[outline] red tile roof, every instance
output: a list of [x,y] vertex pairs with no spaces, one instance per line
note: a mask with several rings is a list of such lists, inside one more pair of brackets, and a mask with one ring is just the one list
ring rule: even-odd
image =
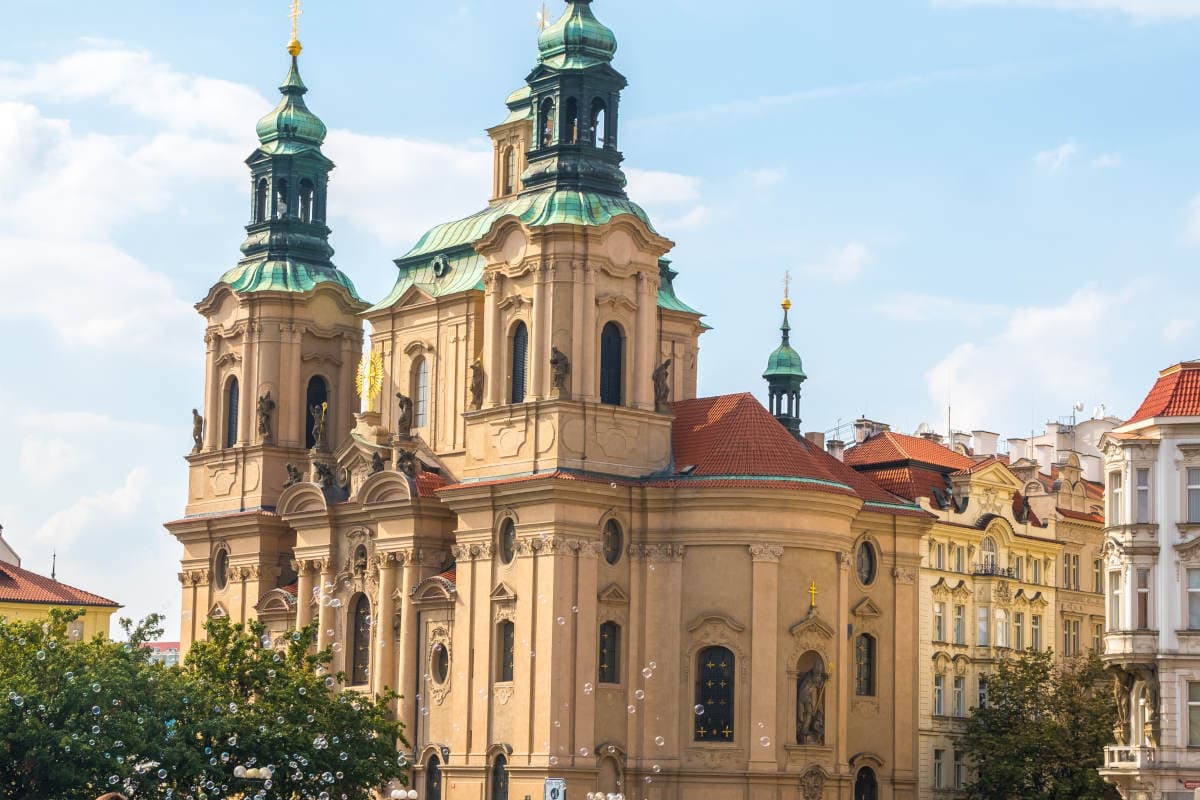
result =
[[437,473],[425,471],[419,472],[416,480],[418,496],[423,497],[437,497],[436,491],[450,483],[443,475]]
[[154,641],[152,642],[143,642],[141,647],[161,653],[173,651],[179,651],[181,642],[177,641],[171,642]]
[[885,489],[904,498],[914,500],[920,497],[932,497],[932,489],[946,492],[946,482],[944,473],[920,467],[888,467],[880,469],[868,467],[861,468],[861,472]]
[[1181,363],[1162,371],[1159,378],[1143,402],[1141,406],[1125,424],[1128,424],[1156,417],[1187,416],[1200,416],[1200,361]]
[[119,604],[97,595],[72,587],[5,562],[0,562],[0,602],[7,602],[41,604],[59,606],[92,606],[118,608]]
[[1104,524],[1105,520],[1103,515],[1098,513],[1079,512],[1066,509],[1060,507],[1055,509],[1059,514],[1066,518]]
[[845,463],[854,467],[889,464],[900,462],[913,462],[955,470],[969,469],[976,464],[975,460],[927,439],[887,431],[873,436],[845,452]]

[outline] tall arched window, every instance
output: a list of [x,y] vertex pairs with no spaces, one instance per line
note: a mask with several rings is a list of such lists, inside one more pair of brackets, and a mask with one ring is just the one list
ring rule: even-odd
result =
[[283,219],[289,217],[289,205],[288,184],[286,180],[280,180],[276,182],[276,218]]
[[854,800],[877,800],[878,796],[878,784],[874,771],[868,767],[864,767],[859,770],[856,777],[854,789]]
[[607,621],[601,624],[599,631],[598,666],[598,679],[599,683],[616,684],[620,683],[620,661],[621,629],[619,625],[612,621]]
[[308,179],[303,179],[300,184],[299,202],[300,218],[304,223],[311,223],[313,216],[314,184]]
[[426,800],[442,800],[441,788],[442,780],[440,770],[440,759],[435,755],[431,755],[426,763],[425,778],[425,790],[422,796]]
[[328,385],[322,376],[313,376],[307,383],[305,412],[306,416],[305,435],[306,448],[311,449],[316,445],[314,430],[315,418],[312,410],[328,402]]
[[541,104],[539,108],[539,121],[538,134],[540,143],[542,148],[550,147],[555,142],[554,135],[555,116],[554,112],[555,104],[553,98],[546,98]]
[[507,758],[503,755],[498,755],[495,760],[491,772],[491,800],[508,800],[508,783]]
[[873,636],[866,634],[859,634],[856,640],[855,651],[855,666],[856,670],[855,693],[859,696],[874,696],[876,692],[876,642]]
[[427,426],[429,421],[429,367],[427,359],[419,356],[413,364],[411,380],[411,388],[413,407],[413,427],[418,428],[423,428]]
[[514,146],[510,145],[505,148],[502,158],[502,193],[509,196],[515,192],[515,187],[517,167],[517,152]]
[[513,621],[501,621],[497,628],[498,645],[496,678],[497,682],[513,682],[514,668],[515,628]]
[[602,404],[621,405],[623,398],[623,352],[624,338],[620,327],[615,322],[609,322],[602,328],[600,355],[600,391]]
[[563,119],[564,125],[561,138],[567,144],[574,144],[578,143],[579,137],[579,116],[578,103],[577,99],[572,97],[567,100],[565,114]]
[[528,342],[528,330],[524,322],[518,322],[513,331],[511,343],[511,395],[511,402],[515,404],[524,402],[527,388]]
[[695,697],[695,703],[703,709],[703,713],[694,713],[694,741],[734,742],[734,715],[735,659],[733,653],[725,647],[713,646],[702,649],[697,655]]
[[981,564],[985,570],[990,570],[994,569],[997,563],[997,548],[994,540],[990,536],[983,539],[981,545]]
[[263,178],[258,181],[255,192],[255,210],[254,223],[260,223],[266,221],[268,214],[269,188],[267,179]]
[[226,392],[226,414],[225,447],[230,448],[237,444],[238,434],[239,392],[239,384],[236,376],[229,379]]
[[364,685],[368,683],[371,641],[371,611],[369,599],[364,595],[359,595],[352,607],[352,646],[351,685]]
[[606,113],[606,109],[604,101],[597,97],[592,103],[590,117],[590,129],[591,143],[598,148],[603,148],[606,135],[605,127]]

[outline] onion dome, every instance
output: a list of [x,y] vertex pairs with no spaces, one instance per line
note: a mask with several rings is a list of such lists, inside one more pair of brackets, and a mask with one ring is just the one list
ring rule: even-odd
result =
[[256,130],[261,143],[265,145],[278,141],[303,143],[319,147],[324,141],[327,131],[326,125],[308,109],[303,99],[308,90],[301,79],[298,69],[297,57],[293,55],[290,69],[284,83],[279,88],[283,97],[275,109],[259,121]]
[[769,356],[767,368],[762,377],[772,383],[794,382],[797,387],[807,379],[803,369],[801,356],[790,346],[790,325],[788,319],[788,312],[791,307],[790,300],[784,300],[782,306],[784,310],[784,318],[781,327],[781,345]]
[[591,0],[571,0],[564,15],[540,34],[538,44],[540,62],[559,69],[574,68],[585,68],[596,64],[611,62],[617,50],[617,42],[613,31],[598,21],[591,11]]

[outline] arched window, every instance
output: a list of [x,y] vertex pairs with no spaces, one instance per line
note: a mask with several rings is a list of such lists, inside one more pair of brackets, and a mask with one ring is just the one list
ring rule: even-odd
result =
[[515,522],[511,517],[506,517],[501,523],[497,536],[497,552],[503,564],[510,564],[513,560],[515,556],[516,545]]
[[510,397],[513,404],[524,402],[527,388],[528,340],[528,330],[524,322],[518,322],[513,331],[511,342],[511,392]]
[[226,414],[225,447],[230,448],[237,444],[238,434],[239,392],[239,384],[236,376],[229,379],[226,392]]
[[514,622],[505,620],[497,626],[497,635],[498,645],[496,679],[499,682],[513,682],[514,668],[514,657],[515,631]]
[[620,328],[616,323],[610,322],[602,328],[600,362],[600,391],[602,404],[621,405],[623,398],[622,384],[623,380],[623,354],[624,338]]
[[796,742],[802,745],[817,745],[824,744],[825,720],[824,705],[826,684],[829,677],[823,660],[818,653],[810,651],[802,656],[797,667]]
[[855,780],[854,793],[854,800],[877,800],[878,796],[878,786],[876,777],[874,771],[868,767],[863,767],[858,772]]
[[429,409],[429,367],[427,359],[423,357],[418,357],[413,364],[411,380],[411,390],[413,405],[413,426],[417,428],[423,428],[428,425]]
[[441,800],[441,786],[442,782],[440,770],[440,761],[436,755],[431,755],[426,763],[425,778],[425,790],[422,796],[425,800]]
[[567,100],[566,107],[566,112],[563,119],[564,126],[561,138],[566,144],[574,144],[578,143],[579,137],[579,116],[578,103],[577,99],[572,97]]
[[539,110],[539,119],[538,134],[540,143],[542,148],[547,148],[554,144],[555,107],[554,98],[546,98],[541,104]]
[[623,536],[620,524],[615,519],[611,519],[605,524],[603,535],[603,551],[606,562],[611,565],[616,565],[620,560],[623,550]]
[[598,148],[603,148],[606,137],[605,123],[606,119],[606,109],[604,101],[597,97],[593,102],[591,107],[589,132],[591,137],[591,143]]
[[856,671],[855,692],[857,696],[874,696],[876,692],[876,641],[870,634],[859,634],[856,640],[855,651],[855,667]]
[[703,713],[694,713],[694,741],[734,742],[734,713],[735,661],[733,653],[725,647],[713,646],[702,649],[697,655],[695,697],[696,704],[703,709]]
[[514,193],[516,188],[515,186],[517,167],[517,155],[515,146],[510,145],[505,148],[502,157],[502,193],[505,195],[510,195]]
[[276,182],[276,218],[283,219],[289,217],[289,206],[288,185],[286,180],[280,180]]
[[229,565],[229,552],[223,545],[216,552],[213,563],[213,570],[212,581],[215,588],[219,591],[225,589],[227,584]]
[[352,645],[351,685],[364,685],[368,683],[371,641],[371,611],[369,599],[364,595],[359,595],[352,607]]
[[[320,376],[313,376],[307,384],[306,397],[306,419],[305,434],[306,448],[311,449],[317,444],[314,433],[315,418],[313,412],[313,408],[318,408],[323,404],[328,402],[328,383]],[[328,423],[328,411],[326,418]]]
[[985,570],[989,570],[994,569],[997,563],[997,548],[994,540],[990,536],[984,538],[981,544],[981,564]]
[[620,650],[621,628],[616,622],[607,621],[601,624],[599,631],[598,666],[598,679],[599,683],[616,684],[620,683]]
[[857,575],[861,583],[865,586],[870,586],[875,581],[877,566],[877,561],[875,551],[872,545],[865,541],[860,544],[857,555]]
[[495,760],[491,772],[491,800],[508,800],[508,781],[507,760],[504,755],[498,755]]
[[269,188],[267,178],[263,178],[258,181],[255,192],[255,210],[254,223],[260,223],[266,221],[268,214]]
[[300,184],[299,203],[301,221],[308,223],[312,223],[313,213],[314,185],[309,179],[303,179]]

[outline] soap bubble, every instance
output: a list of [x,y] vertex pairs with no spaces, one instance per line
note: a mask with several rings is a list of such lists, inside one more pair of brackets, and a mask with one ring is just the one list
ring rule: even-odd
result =
[[582,747],[578,750],[581,757],[587,757],[589,753],[588,747]]
[[653,671],[651,667],[643,668],[642,673],[643,677],[648,679],[652,677]]
[[583,685],[583,690],[585,695],[591,695],[594,689],[593,685],[589,682]]
[[702,704],[698,704],[694,706],[693,711],[696,716],[701,716],[705,713],[705,709]]
[[660,747],[664,746],[666,741],[663,736],[656,736],[655,741],[656,745]]
[[771,741],[769,737],[764,736],[760,738],[760,744],[764,747],[770,747]]
[[644,700],[645,696],[644,690],[640,689],[635,691],[634,695],[637,700]]
[[632,715],[636,714],[637,710],[636,706],[631,704],[627,708],[628,713]]

